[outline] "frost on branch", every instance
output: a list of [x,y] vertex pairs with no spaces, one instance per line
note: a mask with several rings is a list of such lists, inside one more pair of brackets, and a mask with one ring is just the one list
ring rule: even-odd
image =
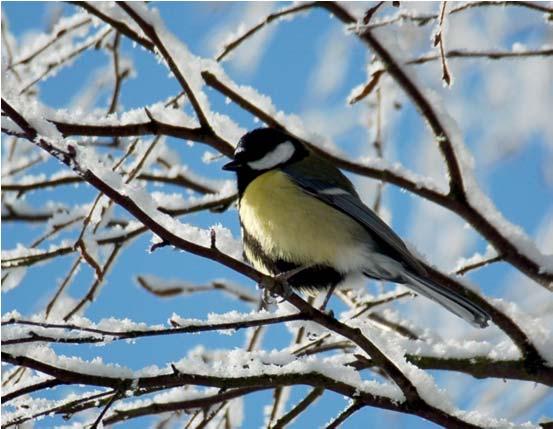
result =
[[[15,3],[4,8],[2,18],[2,278],[3,426],[70,427],[255,427],[356,427],[370,421],[411,425],[402,415],[410,414],[444,427],[536,427],[550,416],[553,376],[551,291],[552,285],[551,210],[544,202],[551,191],[548,181],[532,180],[534,173],[549,166],[548,153],[536,153],[551,140],[551,48],[544,18],[553,13],[549,5],[519,2],[508,3],[343,5],[332,1],[262,6],[107,2],[71,4],[46,30],[39,29],[41,18],[24,9],[26,28]],[[405,289],[358,278],[333,294],[272,296],[280,284],[244,263],[236,210],[237,189],[233,178],[219,170],[243,133],[262,124],[285,129],[350,175],[365,202],[396,228],[425,263],[430,276],[476,301],[490,313],[493,325],[478,332]],[[205,41],[216,48],[217,58],[206,57]],[[443,88],[445,76],[455,76],[455,85]],[[257,290],[255,284],[274,285],[274,290]]]

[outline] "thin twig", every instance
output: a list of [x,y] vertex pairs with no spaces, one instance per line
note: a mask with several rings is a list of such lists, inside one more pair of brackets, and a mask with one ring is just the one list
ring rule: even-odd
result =
[[464,275],[470,271],[487,266],[494,263],[499,262],[503,260],[503,255],[497,255],[492,257],[480,260],[480,261],[464,265],[455,271],[455,274],[460,275]]
[[121,396],[121,392],[117,391],[115,391],[109,399],[108,401],[96,419],[90,427],[90,429],[96,429],[101,426],[103,428],[103,424],[102,420],[106,413],[109,409]]
[[[548,57],[553,56],[553,49],[549,48],[543,48],[541,49],[530,50],[517,52],[518,51],[476,51],[456,49],[457,50],[450,50],[444,53],[443,56],[448,59],[465,58],[487,58],[492,60],[507,59],[516,59],[532,57]],[[406,61],[405,64],[410,65],[422,64],[440,59],[442,55],[432,54],[428,54],[423,56]]]
[[100,43],[113,31],[108,27],[97,32],[96,36],[92,37],[88,43],[85,43],[69,53],[62,58],[58,59],[54,62],[48,63],[45,70],[33,80],[25,85],[19,92],[20,95],[28,92],[34,85],[42,80],[51,72],[63,64],[69,61],[79,55],[83,52]]
[[154,48],[153,42],[147,38],[135,32],[126,22],[117,20],[97,9],[91,2],[81,1],[69,1],[69,3],[81,8],[105,22],[132,40],[133,40],[148,50],[153,52]]
[[45,318],[48,318],[55,304],[68,284],[70,283],[77,271],[77,269],[80,265],[82,261],[82,255],[79,255],[76,259],[74,263],[56,291],[54,295],[48,303],[45,310]]
[[214,281],[209,284],[203,285],[189,284],[180,282],[173,284],[169,287],[165,288],[158,288],[151,284],[147,277],[139,276],[136,279],[139,285],[149,292],[159,297],[171,297],[182,294],[189,294],[199,292],[216,291],[220,291],[236,298],[246,303],[253,304],[259,304],[259,297],[249,294],[238,289],[234,288],[223,281]]
[[291,422],[304,411],[312,404],[324,393],[324,389],[320,387],[316,387],[307,395],[295,406],[287,413],[281,417],[277,421],[270,429],[281,429],[285,428],[287,424]]
[[220,62],[230,53],[239,46],[246,40],[252,37],[257,32],[267,25],[276,20],[285,16],[294,14],[313,8],[317,2],[305,2],[285,8],[270,14],[260,22],[246,31],[238,37],[224,46],[221,51],[216,57],[216,61]]
[[15,390],[3,395],[1,398],[2,405],[12,400],[21,396],[45,389],[49,389],[63,384],[62,382],[54,378],[47,380]]
[[187,80],[182,74],[180,68],[171,54],[168,48],[158,34],[156,28],[144,19],[130,6],[126,2],[122,1],[117,3],[138,25],[153,43],[167,63],[169,67],[185,92],[197,116],[202,129],[210,131],[212,130],[202,107]]
[[120,39],[121,32],[116,31],[114,38],[113,44],[111,48],[114,68],[114,87],[113,91],[112,96],[108,110],[107,114],[111,114],[116,111],[119,98],[120,91],[123,79],[128,76],[130,70],[126,69],[122,71],[120,69],[119,51]]
[[140,330],[113,331],[94,328],[88,328],[73,324],[65,324],[42,322],[37,322],[26,320],[13,320],[2,322],[2,326],[18,325],[25,326],[34,326],[42,329],[65,330],[95,334],[94,336],[62,337],[58,336],[48,337],[49,336],[34,333],[28,337],[24,337],[6,340],[1,343],[5,346],[33,342],[55,342],[69,344],[80,344],[108,342],[142,338],[214,331],[235,330],[277,324],[294,321],[308,320],[306,316],[299,313],[289,315],[237,321],[235,322],[229,322],[202,324],[194,324],[182,326],[175,323],[173,328]]
[[[115,244],[113,249],[108,258],[105,264],[101,269],[99,273],[97,271],[97,276],[85,296],[70,310],[66,314],[63,318],[66,322],[74,315],[78,313],[84,306],[88,302],[92,302],[96,298],[96,294],[104,280],[107,273],[116,259],[117,254],[118,254],[122,247],[120,244]],[[84,256],[87,252],[80,252]]]
[[23,58],[8,66],[8,70],[19,65],[27,64],[42,53],[47,49],[57,42],[63,37],[68,35],[74,31],[84,26],[88,25],[93,21],[89,18],[85,18],[69,26],[58,30],[57,30],[55,34],[50,35],[50,39],[34,51]]
[[78,135],[83,136],[112,137],[123,137],[149,135],[164,135],[181,139],[194,141],[207,144],[227,156],[231,157],[234,152],[234,147],[223,139],[201,128],[192,128],[172,125],[162,122],[154,117],[150,117],[148,122],[119,125],[97,125],[92,123],[86,124],[70,123],[53,120],[51,121],[62,134],[65,137]]
[[354,401],[344,410],[330,423],[326,427],[326,429],[338,429],[343,422],[357,411],[363,407],[363,404],[357,401]]
[[444,23],[445,13],[447,5],[447,1],[441,1],[440,6],[438,30],[434,36],[434,47],[439,46],[440,57],[442,69],[442,79],[448,87],[451,85],[452,81],[451,75],[448,67],[445,55],[444,40]]

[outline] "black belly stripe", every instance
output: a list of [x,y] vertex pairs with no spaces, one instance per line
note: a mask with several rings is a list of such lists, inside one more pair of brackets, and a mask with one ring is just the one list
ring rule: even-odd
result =
[[[316,265],[304,269],[288,279],[288,283],[295,289],[321,289],[334,286],[343,281],[345,276],[331,267],[326,265]],[[244,248],[248,250],[251,254],[255,255],[268,271],[274,275],[292,270],[299,267],[298,264],[279,258],[271,258],[264,250],[258,241],[242,226]],[[255,266],[255,261],[248,260],[246,253],[244,255],[246,259]]]

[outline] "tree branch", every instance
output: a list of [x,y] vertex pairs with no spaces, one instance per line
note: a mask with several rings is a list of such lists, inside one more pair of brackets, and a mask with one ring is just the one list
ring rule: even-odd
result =
[[51,336],[30,332],[30,336],[26,337],[14,338],[2,341],[2,346],[38,342],[46,342],[70,344],[90,344],[160,336],[178,335],[182,334],[228,330],[238,330],[253,327],[263,326],[294,321],[309,320],[307,316],[301,313],[288,315],[221,323],[191,324],[192,325],[182,326],[175,323],[175,327],[164,329],[131,330],[123,331],[113,331],[84,327],[73,324],[61,324],[42,322],[35,322],[27,320],[11,320],[6,322],[2,322],[2,326],[9,326],[15,324],[25,326],[33,326],[44,329],[59,329],[97,334],[93,336],[69,337]]
[[212,132],[208,131],[203,128],[192,128],[176,126],[162,122],[155,118],[151,117],[149,122],[120,125],[106,125],[84,124],[69,123],[53,120],[51,121],[62,134],[65,137],[78,135],[83,136],[114,137],[125,137],[149,135],[164,135],[181,139],[194,141],[207,144],[227,156],[232,157],[234,151],[234,147],[223,139],[217,136]]
[[[232,378],[211,376],[196,374],[189,374],[179,371],[163,375],[133,378],[115,377],[83,373],[53,366],[26,356],[17,356],[7,352],[2,352],[2,360],[10,364],[24,366],[55,377],[59,380],[69,384],[82,384],[106,387],[123,391],[130,389],[148,389],[160,387],[166,388],[182,386],[190,384],[217,387],[228,389],[239,388],[252,388],[256,390],[278,386],[297,385],[308,385],[314,387],[321,387],[357,400],[365,405],[417,415],[433,422],[448,427],[456,427],[462,429],[476,429],[480,427],[469,423],[429,405],[422,401],[412,402],[398,402],[387,397],[375,395],[362,391],[355,387],[316,372],[298,373],[274,374],[269,377],[265,374]],[[183,409],[183,404],[179,403],[171,409]],[[171,410],[164,407],[163,412]],[[110,423],[106,418],[106,424]]]
[[122,1],[117,3],[139,26],[146,35],[153,43],[156,48],[167,63],[173,74],[180,84],[187,96],[197,116],[202,129],[214,134],[210,124],[197,98],[188,82],[181,72],[179,67],[161,38],[157,33],[156,28],[148,22],[130,6],[126,2]]

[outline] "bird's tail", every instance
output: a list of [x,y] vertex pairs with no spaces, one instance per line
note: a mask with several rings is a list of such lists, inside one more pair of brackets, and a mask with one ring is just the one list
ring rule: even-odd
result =
[[490,319],[489,314],[479,306],[472,302],[467,298],[452,290],[447,289],[431,280],[410,272],[404,272],[403,276],[408,286],[416,292],[440,304],[454,314],[475,326],[483,328],[487,326]]

